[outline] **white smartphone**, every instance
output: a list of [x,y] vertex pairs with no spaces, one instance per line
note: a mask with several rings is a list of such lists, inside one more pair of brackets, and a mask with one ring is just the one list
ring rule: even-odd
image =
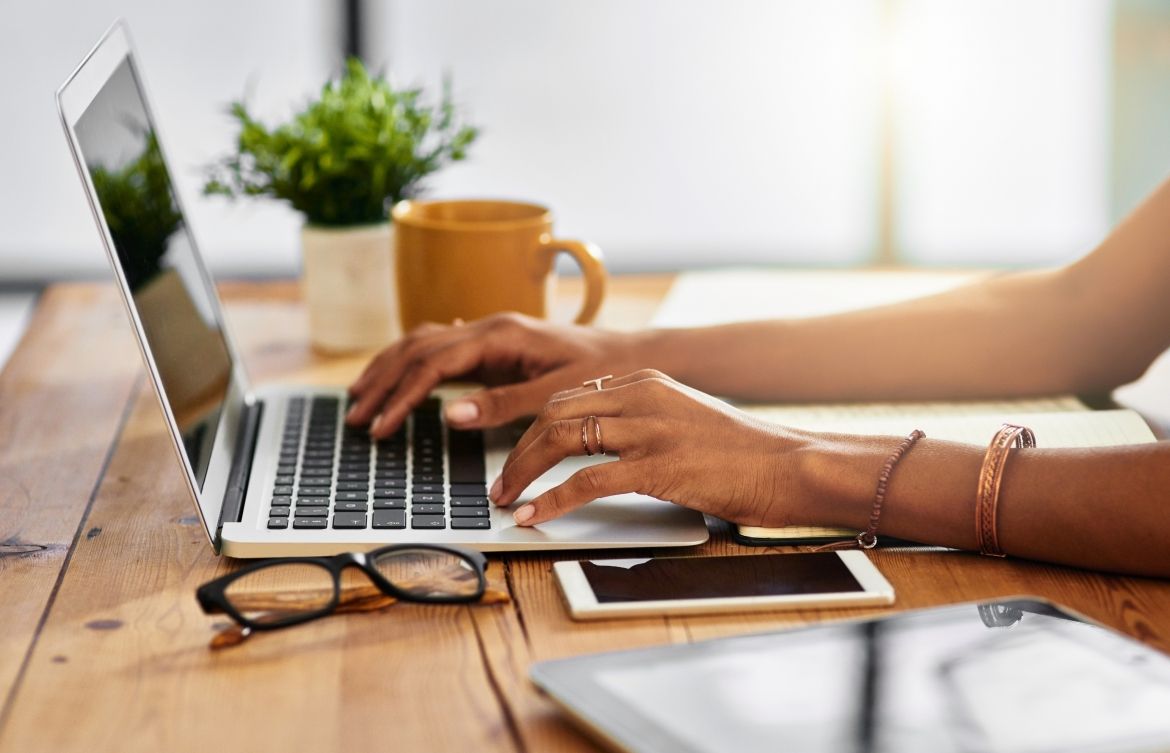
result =
[[702,557],[682,557],[561,561],[553,566],[573,618],[578,620],[655,615],[889,605],[895,600],[894,589],[862,551],[853,550],[840,552]]

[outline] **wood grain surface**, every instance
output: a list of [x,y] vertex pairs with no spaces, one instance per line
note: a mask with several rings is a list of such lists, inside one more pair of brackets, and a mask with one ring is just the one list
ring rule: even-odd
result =
[[[257,636],[234,648],[213,653],[206,645],[223,621],[203,615],[193,597],[195,586],[237,565],[214,556],[186,497],[155,398],[147,388],[123,312],[108,286],[74,284],[54,287],[43,298],[28,334],[0,379],[0,696],[0,751],[413,750],[595,751],[596,747],[562,718],[526,679],[531,662],[590,652],[685,642],[858,616],[876,610],[831,610],[573,623],[564,607],[550,567],[556,559],[579,558],[584,553],[493,555],[488,571],[493,586],[511,594],[507,605],[460,607],[396,605],[377,612],[336,616],[290,630]],[[897,610],[1026,593],[1052,599],[1170,652],[1170,583],[965,554],[877,551],[873,560],[896,587]],[[293,282],[223,284],[235,340],[255,381],[346,382],[360,370],[368,354],[329,359],[307,348],[305,315]],[[616,278],[601,323],[625,328],[643,325],[668,287],[669,277]],[[791,551],[745,548],[732,542],[726,525],[709,520],[714,535],[707,545],[676,553],[691,556]],[[557,309],[566,318],[575,307],[579,289],[568,281]]]

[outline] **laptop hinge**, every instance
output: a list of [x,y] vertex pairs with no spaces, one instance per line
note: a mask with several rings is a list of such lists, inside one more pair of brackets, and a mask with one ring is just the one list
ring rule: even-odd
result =
[[251,471],[263,408],[263,401],[257,400],[245,404],[241,413],[237,444],[234,451],[226,489],[217,530],[217,540],[224,524],[228,522],[239,522],[241,519]]

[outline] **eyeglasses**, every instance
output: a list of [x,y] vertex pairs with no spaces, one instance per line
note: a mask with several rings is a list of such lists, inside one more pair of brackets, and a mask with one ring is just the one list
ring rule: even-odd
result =
[[[195,594],[205,614],[225,613],[239,625],[221,632],[211,642],[214,649],[242,643],[254,631],[273,630],[293,626],[337,612],[373,611],[400,601],[437,604],[508,601],[507,594],[488,589],[485,576],[486,558],[479,552],[438,545],[394,545],[363,553],[347,553],[329,557],[294,557],[259,562],[201,585]],[[366,574],[372,585],[342,586],[342,571],[354,566]]]

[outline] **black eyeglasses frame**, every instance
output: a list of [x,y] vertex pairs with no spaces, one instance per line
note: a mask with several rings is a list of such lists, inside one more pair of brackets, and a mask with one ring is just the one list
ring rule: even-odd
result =
[[[380,591],[401,601],[434,604],[472,603],[482,598],[486,589],[486,558],[481,552],[437,544],[396,544],[364,552],[349,552],[325,557],[289,557],[262,560],[203,584],[196,590],[196,597],[203,611],[208,614],[223,613],[248,630],[275,630],[300,624],[329,615],[340,605],[342,572],[349,567],[355,567],[362,571]],[[329,603],[317,610],[293,615],[280,620],[260,622],[250,619],[234,608],[226,594],[227,588],[238,579],[263,569],[296,564],[307,564],[321,567],[331,574],[333,582],[333,593]],[[472,567],[477,576],[477,588],[473,595],[441,595],[422,597],[398,588],[373,567],[372,561],[386,554],[418,550],[446,553],[460,558]]]

